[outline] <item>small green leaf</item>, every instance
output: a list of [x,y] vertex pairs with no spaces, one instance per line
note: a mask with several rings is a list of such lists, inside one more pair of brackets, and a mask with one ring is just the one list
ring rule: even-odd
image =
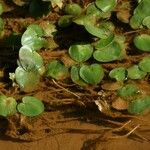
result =
[[147,96],[133,100],[130,104],[129,102],[128,112],[132,114],[138,115],[143,114],[146,112],[149,112],[150,110],[150,96]]
[[24,98],[23,96],[22,103],[18,104],[17,108],[20,113],[26,116],[32,117],[36,116],[40,114],[44,111],[44,105],[41,100],[38,99],[32,96],[25,96]]
[[125,98],[131,96],[133,96],[139,93],[139,90],[137,86],[130,84],[128,84],[126,85],[117,91],[119,96]]
[[144,57],[139,63],[139,67],[142,71],[146,72],[150,72],[150,56],[146,56],[148,57]]
[[143,25],[147,27],[149,30],[150,28],[150,16],[146,16],[148,17],[145,17],[143,21]]
[[112,34],[106,39],[101,39],[97,42],[95,44],[95,48],[98,50],[102,49],[109,45],[110,44],[114,41],[114,34]]
[[121,48],[119,43],[118,45],[118,43],[114,41],[114,42],[110,44],[102,49],[98,50],[96,50],[93,54],[94,59],[95,59],[100,62],[109,62],[117,60],[119,60],[122,53],[122,49]]
[[104,72],[102,66],[98,64],[93,64],[89,66],[87,65],[83,65],[80,69],[80,73],[79,71],[80,76],[86,83],[94,85],[98,84],[102,80],[104,76]]
[[28,92],[35,90],[37,88],[40,78],[40,76],[38,72],[36,71],[26,71],[21,67],[17,67],[16,71],[15,72],[15,79],[17,83],[23,91]]
[[115,7],[117,3],[117,1],[115,0],[96,0],[95,5],[96,3],[96,6],[104,12],[108,12],[113,10]]
[[41,48],[45,46],[45,40],[39,36],[37,35],[41,33],[37,32],[31,28],[30,28],[26,30],[22,36],[21,40],[21,44],[23,45],[27,45],[31,48],[36,51],[36,50],[40,50]]
[[82,8],[80,7],[81,6],[75,3],[69,3],[71,4],[66,4],[65,8],[64,9],[64,10],[67,15],[71,15],[76,16],[81,14],[82,10]]
[[89,44],[73,44],[75,45],[71,45],[69,49],[69,53],[72,59],[78,62],[83,62],[88,60],[92,55],[93,51],[93,47]]
[[33,52],[31,48],[27,46],[24,46],[20,48],[19,55],[19,61],[22,67],[27,71],[31,71],[36,69],[38,70],[42,68],[44,66],[43,59],[37,52],[34,51]]
[[[101,27],[102,26],[106,28],[112,32],[115,30],[115,27],[113,23],[109,21],[105,21],[101,23]],[[111,36],[111,35],[110,34],[110,36]]]
[[61,62],[57,60],[54,60],[50,62],[47,66],[46,71],[46,75],[47,77],[51,77],[57,80],[61,80],[66,78],[68,75],[68,68]]
[[141,79],[145,77],[147,73],[139,69],[139,66],[135,65],[133,66],[132,66],[127,69],[128,73],[128,78],[133,79]]
[[81,78],[79,74],[79,72],[80,68],[76,66],[72,66],[71,69],[71,78],[73,82],[81,86],[87,86],[87,85]]
[[58,21],[58,26],[62,28],[65,28],[71,25],[72,21],[72,16],[70,15],[63,15],[65,16],[61,16]]
[[104,18],[105,19],[106,18],[110,18],[111,14],[110,12],[104,12],[97,8],[94,2],[93,3],[89,3],[89,4],[86,9],[86,16],[89,16],[90,15],[94,17],[95,15],[97,19]]
[[28,26],[27,29],[29,31],[30,31],[29,35],[32,31],[34,33],[32,34],[38,35],[36,36],[40,37],[44,36],[44,31],[39,25],[35,24],[32,24]]
[[150,35],[144,34],[137,36],[134,38],[134,43],[136,47],[140,50],[148,52],[150,52]]
[[16,108],[17,104],[16,100],[12,97],[7,97],[4,95],[0,95],[0,115],[6,117],[12,115],[13,115],[17,112]]
[[127,73],[126,69],[122,67],[117,67],[119,68],[115,68],[109,72],[109,74],[110,78],[114,79],[118,81],[122,81],[126,79],[126,75]]
[[97,37],[104,39],[108,38],[111,34],[110,29],[109,31],[106,27],[102,26],[99,26],[99,27],[91,23],[86,22],[88,23],[84,24],[85,29],[91,34]]
[[150,1],[148,0],[141,0],[137,7],[135,8],[134,13],[130,20],[130,24],[133,29],[141,28],[142,26],[143,20],[150,15],[149,10],[150,5]]

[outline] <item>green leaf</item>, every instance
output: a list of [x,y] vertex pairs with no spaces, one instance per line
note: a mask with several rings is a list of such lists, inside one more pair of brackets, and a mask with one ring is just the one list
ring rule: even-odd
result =
[[138,65],[141,70],[145,72],[150,72],[150,56],[146,56],[148,57],[145,57],[140,61]]
[[72,66],[71,69],[71,78],[73,82],[81,86],[87,86],[87,85],[81,78],[79,74],[80,67],[74,66]]
[[106,39],[101,39],[97,42],[95,44],[95,48],[98,50],[102,49],[106,47],[114,41],[114,34],[112,34]]
[[39,36],[39,34],[43,34],[39,32],[34,30],[31,28],[30,28],[26,30],[22,36],[21,40],[21,44],[23,45],[27,45],[31,48],[36,51],[36,50],[40,50],[41,48],[45,46],[45,40]]
[[150,16],[146,16],[148,17],[145,17],[143,21],[143,25],[147,27],[149,30],[150,28]]
[[69,54],[73,60],[77,61],[78,62],[83,62],[88,60],[92,55],[93,51],[93,47],[89,44],[73,44],[75,45],[71,45],[69,49]]
[[141,70],[140,69],[138,65],[134,65],[132,66],[127,69],[128,73],[128,78],[133,79],[141,79],[145,77],[147,73]]
[[36,69],[36,70],[40,70],[43,66],[44,68],[44,64],[43,59],[37,52],[33,51],[32,50],[31,48],[27,46],[24,46],[20,48],[19,55],[19,62],[21,66],[22,67],[27,71],[32,71]]
[[70,15],[63,15],[65,16],[61,16],[58,21],[58,26],[60,27],[65,28],[71,25],[72,21],[72,16]]
[[149,112],[150,110],[150,96],[147,96],[133,100],[130,104],[129,102],[128,112],[132,114],[138,115],[143,114],[146,112]]
[[114,79],[118,81],[122,81],[126,79],[126,76],[127,72],[125,68],[123,67],[117,67],[119,68],[115,68],[109,72],[109,74],[110,78]]
[[109,30],[103,26],[99,26],[99,27],[91,23],[87,22],[88,23],[84,24],[84,26],[87,31],[94,36],[104,39],[108,38],[111,34],[110,30]]
[[0,115],[5,117],[13,115],[17,112],[16,108],[17,104],[16,100],[12,97],[7,97],[4,95],[0,95]]
[[144,34],[140,35],[139,35],[134,38],[134,43],[135,45],[138,49],[143,51],[150,52],[150,35]]
[[20,86],[21,90],[22,90],[26,92],[34,91],[37,87],[40,80],[40,76],[38,72],[36,71],[26,71],[21,67],[17,67],[15,73],[15,79],[18,85]]
[[[92,14],[88,15],[82,14],[83,15],[79,15],[78,17],[73,18],[73,22],[74,22],[79,25],[84,25],[85,27],[86,24],[90,24],[94,25],[96,21],[97,17],[96,16]],[[89,23],[89,21],[90,21],[90,22]]]
[[99,83],[100,83],[104,76],[104,72],[102,66],[98,64],[93,64],[89,66],[87,65],[83,65],[80,69],[80,73],[79,71],[80,76],[86,83],[90,84],[95,85]]
[[23,96],[22,103],[18,104],[17,108],[20,113],[26,116],[33,117],[41,114],[44,110],[44,105],[41,100],[38,99],[32,96],[25,96],[24,98]]
[[[106,28],[112,32],[114,32],[115,28],[114,24],[112,22],[108,21],[104,21],[101,23],[101,27],[102,26]],[[110,34],[110,36],[111,36],[111,35]]]
[[104,12],[108,12],[113,10],[115,7],[117,3],[117,1],[115,0],[96,0],[95,5],[96,3],[96,6]]
[[35,24],[32,24],[28,26],[27,29],[28,30],[35,33],[38,37],[40,37],[44,36],[44,31],[39,25]]
[[50,62],[47,66],[46,71],[46,75],[47,77],[51,77],[57,80],[61,80],[66,78],[68,75],[68,68],[61,62],[57,60],[54,60]]
[[102,14],[102,10],[101,12],[95,5],[95,3],[91,3],[87,6],[86,11],[86,15],[90,15],[93,14],[98,16]]
[[80,7],[81,6],[75,3],[69,3],[71,4],[66,4],[64,10],[67,15],[71,15],[76,16],[81,14],[82,10],[82,8]]
[[109,62],[117,60],[119,60],[122,53],[122,49],[121,48],[119,43],[118,45],[118,43],[114,41],[114,42],[110,44],[106,47],[102,48],[104,49],[96,50],[93,54],[94,59],[95,59],[100,62]]
[[125,98],[131,96],[133,96],[139,93],[139,90],[137,86],[130,84],[128,84],[126,85],[117,91],[119,96]]
[[140,1],[140,2],[134,11],[134,13],[130,20],[130,24],[133,29],[141,28],[142,26],[143,21],[146,17],[150,15],[149,11],[150,5],[150,1],[148,0],[144,0]]

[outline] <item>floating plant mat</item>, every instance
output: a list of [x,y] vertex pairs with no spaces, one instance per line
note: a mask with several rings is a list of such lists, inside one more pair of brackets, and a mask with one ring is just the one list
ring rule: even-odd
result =
[[[149,10],[150,4],[148,0],[143,0],[134,2],[130,0],[124,0],[120,1],[112,0],[108,1],[102,0],[71,1],[55,0],[50,1],[46,0],[33,0],[29,1],[13,0],[9,2],[0,1],[0,68],[0,118],[6,125],[1,127],[4,131],[3,136],[8,136],[12,138],[27,141],[34,141],[51,135],[70,132],[71,133],[96,134],[100,136],[108,132],[108,136],[104,136],[103,140],[133,136],[141,140],[150,140],[140,131],[150,123],[148,120],[144,120],[143,116],[149,113],[150,107],[150,88],[149,84],[150,62],[150,22],[150,14]],[[69,128],[69,122],[77,120],[85,123],[89,123],[98,125],[97,130],[83,129],[75,127]],[[66,127],[63,122],[67,123]]]

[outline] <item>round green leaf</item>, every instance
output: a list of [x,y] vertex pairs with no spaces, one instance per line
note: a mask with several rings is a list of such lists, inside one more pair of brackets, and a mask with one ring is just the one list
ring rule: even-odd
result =
[[122,81],[126,79],[126,75],[127,73],[126,69],[122,67],[117,67],[119,68],[116,68],[110,71],[109,74],[110,78],[114,79],[118,81]]
[[35,24],[32,24],[28,26],[27,29],[29,31],[34,33],[32,34],[35,34],[40,37],[44,36],[44,31],[39,25]]
[[19,52],[19,60],[21,65],[25,70],[30,71],[37,69],[38,70],[42,68],[44,66],[43,59],[37,52],[33,51],[32,50],[29,46],[25,46],[21,47],[21,48]]
[[0,115],[5,117],[15,114],[17,112],[16,108],[17,104],[16,100],[12,97],[7,97],[4,95],[0,95]]
[[129,102],[128,112],[132,114],[139,115],[144,113],[150,111],[150,96],[147,96],[133,100],[130,104]]
[[128,73],[128,78],[133,79],[141,79],[145,77],[147,73],[139,69],[139,66],[135,65],[133,66],[132,66],[127,69]]
[[142,23],[142,20],[140,16],[136,14],[137,15],[133,15],[130,20],[130,26],[134,29],[136,29],[140,27]]
[[117,91],[119,96],[125,98],[127,97],[137,95],[135,94],[139,93],[139,90],[137,86],[130,84],[128,84],[126,85]]
[[65,16],[61,16],[58,21],[58,26],[64,28],[70,26],[72,22],[72,16],[68,15],[63,15]]
[[149,10],[150,5],[150,1],[148,0],[144,0],[140,1],[140,2],[134,11],[134,13],[130,20],[130,24],[133,29],[141,28],[142,26],[143,21],[145,18],[146,17],[150,15]]
[[144,34],[137,36],[134,38],[134,43],[136,47],[140,50],[148,52],[150,52],[150,35]]
[[66,14],[76,16],[81,14],[82,10],[82,8],[80,7],[81,6],[75,3],[69,3],[71,4],[66,4],[65,8],[64,9],[64,10]]
[[145,72],[150,72],[150,56],[146,56],[148,57],[144,57],[139,63],[139,68]]
[[81,78],[79,74],[79,72],[80,68],[76,66],[72,66],[71,69],[71,78],[73,82],[81,86],[87,86],[87,85]]
[[37,88],[40,78],[40,76],[38,72],[36,71],[26,71],[21,67],[17,67],[16,71],[15,72],[15,79],[17,83],[23,91],[28,92],[35,90]]
[[69,54],[73,60],[77,61],[78,62],[83,62],[88,60],[92,55],[93,51],[93,47],[89,44],[73,44],[75,45],[71,45],[69,49]]
[[22,36],[21,40],[21,44],[23,45],[27,45],[31,48],[36,51],[37,50],[38,50],[45,46],[45,40],[43,38],[39,37],[38,36],[39,33],[38,33],[31,28],[30,28],[26,30]]
[[18,104],[17,108],[20,113],[26,116],[32,117],[36,116],[40,114],[44,111],[44,105],[41,100],[38,99],[32,96],[25,96],[24,98],[23,96],[22,103]]
[[119,60],[122,53],[122,50],[120,46],[117,42],[114,41],[114,42],[110,44],[106,47],[102,48],[104,49],[96,50],[93,54],[94,59],[95,59],[100,62],[109,62],[117,60]]
[[149,30],[150,28],[150,16],[146,17],[145,17],[143,21],[143,25],[147,27]]
[[87,6],[86,11],[86,16],[92,16],[98,18],[96,19],[105,18],[103,19],[108,18],[112,15],[111,14],[110,12],[104,12],[97,8],[94,2],[92,3],[91,3]]
[[101,39],[97,42],[95,44],[95,48],[99,50],[104,48],[110,44],[114,41],[114,34],[112,34],[106,39]]
[[61,62],[57,60],[54,60],[48,64],[46,70],[46,75],[47,77],[51,77],[57,80],[61,80],[66,78],[68,75],[68,68]]
[[109,30],[103,26],[101,26],[97,27],[97,26],[91,23],[87,22],[88,23],[84,24],[85,29],[91,34],[97,37],[104,39],[108,38],[111,34],[110,30]]
[[95,5],[96,3],[96,6],[104,12],[112,11],[115,7],[117,3],[117,1],[115,0],[96,0]]
[[104,72],[102,66],[98,64],[93,64],[89,66],[87,65],[83,65],[80,69],[80,73],[79,71],[80,76],[86,83],[94,85],[98,84],[102,80],[104,76]]

